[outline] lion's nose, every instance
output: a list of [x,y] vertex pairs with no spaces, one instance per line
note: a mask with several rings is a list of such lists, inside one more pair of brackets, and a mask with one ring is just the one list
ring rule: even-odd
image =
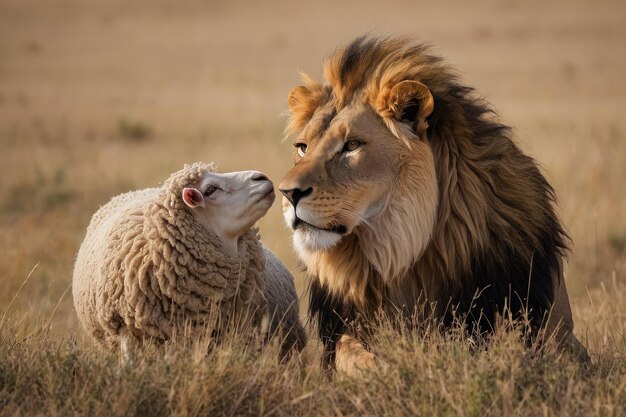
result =
[[281,193],[289,200],[294,207],[296,207],[299,201],[303,198],[309,195],[313,192],[313,188],[309,187],[303,191],[303,190],[297,188],[289,189],[280,189]]

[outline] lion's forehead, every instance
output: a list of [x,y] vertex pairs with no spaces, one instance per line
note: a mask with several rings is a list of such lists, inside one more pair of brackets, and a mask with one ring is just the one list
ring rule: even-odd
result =
[[[395,175],[401,156],[405,150],[405,145],[392,134],[377,114],[368,103],[358,102],[349,105],[336,112],[330,108],[325,108],[314,116],[296,141],[306,143],[308,148],[306,158],[297,162],[295,167],[284,178],[307,177],[317,185],[316,190],[328,189],[343,190],[347,187],[351,189],[350,196],[360,195],[362,191],[358,185],[391,178]],[[340,156],[346,140],[355,139],[364,142],[363,152],[345,158]],[[317,192],[309,198],[315,201]]]
[[381,130],[386,131],[380,118],[370,106],[362,103],[347,106],[339,110],[333,107],[324,107],[319,110],[306,126],[303,132],[304,138],[307,142],[314,144],[321,142],[325,143],[339,139],[343,140],[351,138],[374,139],[380,136]]
[[333,106],[324,106],[317,111],[307,125],[305,129],[305,136],[309,139],[317,137],[320,137],[325,134],[331,125],[331,124],[337,115],[337,109]]

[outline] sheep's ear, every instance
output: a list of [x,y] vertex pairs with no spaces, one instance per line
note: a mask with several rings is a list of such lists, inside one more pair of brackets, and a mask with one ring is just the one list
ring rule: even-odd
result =
[[201,207],[205,207],[205,204],[203,196],[201,192],[195,188],[184,188],[182,192],[182,197],[185,204],[191,208]]
[[388,96],[386,104],[387,110],[395,119],[406,123],[410,123],[420,139],[426,139],[425,135],[428,127],[428,123],[426,119],[431,115],[434,109],[434,99],[431,92],[427,86],[417,81],[410,80],[407,80],[396,83],[391,89]]

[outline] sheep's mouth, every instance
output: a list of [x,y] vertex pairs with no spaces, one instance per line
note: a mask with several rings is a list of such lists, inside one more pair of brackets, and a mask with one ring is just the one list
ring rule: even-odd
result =
[[305,221],[301,219],[296,217],[296,218],[292,226],[293,230],[305,229],[309,229],[322,231],[334,233],[341,235],[346,234],[347,230],[346,226],[342,225],[334,225],[330,227],[326,228],[319,227]]
[[257,202],[258,202],[262,201],[271,197],[272,201],[274,198],[274,191],[273,187],[268,190],[268,191],[264,193],[258,198]]

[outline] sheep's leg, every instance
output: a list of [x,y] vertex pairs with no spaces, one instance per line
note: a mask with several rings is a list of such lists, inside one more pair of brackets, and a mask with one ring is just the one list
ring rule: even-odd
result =
[[373,369],[377,366],[376,359],[373,353],[366,350],[365,346],[355,338],[344,334],[336,343],[335,352],[335,367],[338,374],[351,375],[357,375],[360,371]]
[[131,336],[127,330],[123,330],[120,334],[119,338],[120,356],[119,358],[120,362],[120,366],[126,366],[132,363],[134,358],[137,345],[136,340]]

